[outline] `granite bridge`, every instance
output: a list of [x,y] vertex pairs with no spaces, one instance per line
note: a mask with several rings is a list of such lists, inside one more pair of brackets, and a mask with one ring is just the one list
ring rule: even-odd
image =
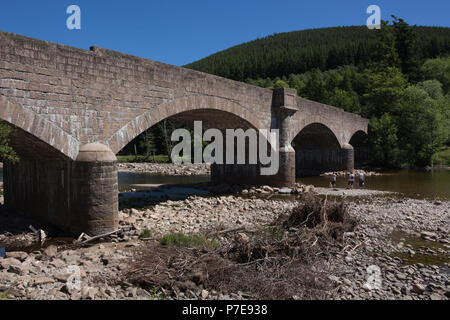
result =
[[162,120],[169,118],[189,123],[195,120],[203,120],[203,128],[234,129],[280,129],[280,169],[275,176],[260,176],[260,165],[212,165],[212,181],[264,182],[271,185],[288,186],[294,184],[296,175],[319,173],[330,169],[353,170],[355,154],[358,158],[368,127],[368,120],[337,108],[297,97],[295,90],[285,89],[268,90],[212,75],[96,47],[84,50],[0,31],[0,119],[14,127],[9,140],[21,159],[18,164],[4,163],[4,190],[5,206],[10,209],[31,214],[72,234],[84,233],[95,235],[115,229],[118,224],[118,190],[116,154],[139,135]]

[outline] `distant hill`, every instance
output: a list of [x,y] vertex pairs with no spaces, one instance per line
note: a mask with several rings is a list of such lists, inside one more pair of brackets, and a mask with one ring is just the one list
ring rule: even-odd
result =
[[[233,47],[187,65],[184,67],[244,82],[247,78],[273,78],[303,73],[314,69],[327,70],[346,65],[358,65],[367,62],[369,55],[375,43],[375,33],[364,26],[355,26],[351,27],[339,27],[307,30],[276,34]],[[450,54],[450,28],[438,27],[414,27],[418,37],[420,52],[423,59],[432,58]]]

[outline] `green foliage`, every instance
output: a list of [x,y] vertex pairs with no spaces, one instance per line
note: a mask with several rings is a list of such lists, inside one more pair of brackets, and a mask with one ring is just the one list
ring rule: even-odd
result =
[[160,241],[160,245],[178,246],[187,247],[198,247],[200,246],[210,248],[217,248],[217,242],[210,240],[203,236],[194,234],[190,234],[186,235],[182,233],[169,233],[163,237]]
[[308,96],[311,100],[318,101],[326,101],[327,95],[325,84],[322,78],[321,72],[319,70],[315,69],[312,73],[310,78],[309,79],[306,83],[304,89],[307,92]]
[[[128,144],[128,145],[119,152],[119,156],[125,156],[134,155],[134,159],[130,157],[127,157],[128,162],[166,162],[170,161],[170,156],[172,149],[175,144],[171,140],[171,135],[174,130],[181,127],[178,123],[170,119],[165,119],[145,131]],[[164,155],[167,157],[155,156],[155,155]],[[144,157],[139,156],[144,154]]]
[[361,109],[358,95],[354,92],[350,92],[342,89],[336,88],[328,100],[329,104],[343,109],[347,112],[349,112],[357,114],[361,114]]
[[167,155],[157,155],[150,157],[142,155],[136,155],[138,156],[130,155],[118,155],[117,158],[119,163],[138,163],[142,162],[163,163],[167,163],[171,161]]
[[432,163],[435,165],[439,165],[450,166],[450,147],[447,147],[447,148],[434,154],[432,158]]
[[145,229],[143,230],[142,230],[139,236],[139,238],[151,238],[152,236],[152,234],[150,230],[146,229]]
[[[240,81],[247,79],[259,79],[289,77],[290,74],[301,74],[314,69],[327,70],[346,65],[353,65],[358,66],[367,64],[377,43],[376,31],[370,30],[365,26],[355,26],[353,27],[340,27],[306,30],[277,34],[239,45],[217,53],[198,61],[184,66],[192,69]],[[433,58],[450,53],[450,28],[430,27],[410,27],[404,24],[404,21],[395,17],[394,26],[388,26],[392,31],[392,36],[397,37],[399,43],[397,51],[401,51],[398,57],[408,59],[396,66],[408,71],[414,64],[414,51],[418,52],[418,57]],[[405,29],[407,34],[401,36]],[[416,40],[409,39],[416,36]],[[266,88],[271,86],[264,84]]]
[[443,112],[443,98],[442,89],[440,92],[440,83],[435,80],[408,87],[404,92],[399,105],[398,127],[401,134],[399,144],[403,151],[403,158],[409,165],[423,167],[431,164],[431,158],[440,148],[447,139],[449,134],[449,128],[446,124],[445,119],[446,115]]
[[420,70],[423,75],[424,79],[435,79],[439,81],[443,86],[444,92],[448,93],[450,89],[450,57],[446,57],[448,58],[443,58],[429,59],[423,64]]
[[375,44],[370,57],[370,61],[368,64],[369,68],[374,72],[379,72],[385,70],[389,68],[396,68],[400,66],[401,62],[396,47],[396,41],[395,34],[392,29],[388,27],[388,21],[382,21],[380,30],[375,30],[376,38]]
[[164,295],[162,291],[158,290],[156,287],[153,287],[150,291],[149,289],[149,293],[153,301],[154,300],[162,300],[164,299]]
[[394,19],[393,24],[394,30],[396,51],[400,60],[400,65],[402,72],[410,81],[415,83],[421,79],[421,75],[419,71],[421,60],[421,54],[417,35],[415,29],[407,24],[404,20],[393,15],[392,16]]
[[18,162],[19,158],[13,149],[9,144],[9,136],[13,129],[7,124],[4,122],[0,120],[0,160],[3,161],[8,161],[14,163]]
[[285,81],[281,80],[277,80],[274,85],[273,87],[276,88],[289,88],[289,86]]
[[400,151],[398,147],[397,127],[391,116],[387,112],[379,118],[373,117],[369,123],[369,127],[371,134],[369,140],[371,147],[371,151],[373,158],[375,164],[381,165],[387,167],[394,167],[399,166],[400,162],[399,155],[400,157]]
[[7,300],[12,299],[12,296],[10,294],[2,292],[0,292],[0,300]]
[[394,112],[395,105],[397,104],[407,84],[406,80],[399,68],[393,67],[388,67],[377,71],[370,68],[366,70],[364,75],[366,83],[366,91],[362,96],[365,107],[363,111],[363,116],[370,118],[373,117],[379,117],[388,112]]
[[267,226],[262,229],[264,236],[273,241],[280,241],[283,239],[284,231],[283,229],[278,226]]
[[149,155],[154,155],[157,151],[155,140],[156,139],[154,134],[151,130],[147,130],[142,134],[141,139],[139,143],[140,148],[144,150],[144,155],[145,155],[147,159],[151,156]]

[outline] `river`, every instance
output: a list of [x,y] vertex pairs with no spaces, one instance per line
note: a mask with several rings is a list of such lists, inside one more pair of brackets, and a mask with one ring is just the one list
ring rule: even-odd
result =
[[[377,176],[367,177],[365,188],[377,190],[397,192],[411,198],[424,199],[435,199],[450,200],[450,171],[424,171],[403,170],[399,171],[384,171],[383,175]],[[170,176],[141,173],[130,173],[120,172],[118,176],[119,182],[119,190],[137,186],[137,189],[142,188],[149,184],[184,184],[204,182],[209,181],[209,176]],[[329,181],[324,177],[307,177],[298,179],[298,181],[307,184],[311,184],[318,187],[328,187]],[[337,187],[346,187],[346,178],[338,178],[337,183]],[[0,169],[0,181],[3,181],[3,169]]]
[[[379,176],[366,177],[366,184],[365,188],[384,191],[390,191],[399,193],[411,198],[422,199],[435,199],[450,200],[450,171],[436,171],[400,170],[398,171],[385,171]],[[209,176],[164,176],[141,173],[119,173],[119,188],[128,188],[132,186],[150,184],[175,184],[196,183],[209,181]],[[327,187],[329,183],[328,179],[324,177],[304,177],[296,181],[306,184],[311,184],[317,187]],[[346,178],[337,178],[337,187],[346,187]],[[359,188],[356,184],[355,188]]]

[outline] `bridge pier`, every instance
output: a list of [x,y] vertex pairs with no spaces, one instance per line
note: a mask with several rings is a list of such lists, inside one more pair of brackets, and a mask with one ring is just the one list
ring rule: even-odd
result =
[[277,120],[277,124],[279,131],[279,169],[277,174],[271,177],[271,185],[279,187],[292,187],[295,183],[296,176],[295,171],[296,160],[295,151],[291,144],[290,130],[291,126],[291,118],[298,110],[296,103],[296,90],[281,88],[274,89],[273,96],[273,106]]
[[117,229],[118,223],[118,191],[116,158],[109,148],[100,144],[90,144],[80,148],[80,152],[76,161],[66,160],[41,160],[21,158],[20,162],[16,164],[5,163],[4,170],[4,190],[5,206],[10,210],[17,211],[33,217],[56,227],[65,233],[77,236],[83,232],[92,236]]
[[344,144],[342,148],[341,149],[341,170],[349,171],[353,171],[354,169],[354,148],[349,144]]

